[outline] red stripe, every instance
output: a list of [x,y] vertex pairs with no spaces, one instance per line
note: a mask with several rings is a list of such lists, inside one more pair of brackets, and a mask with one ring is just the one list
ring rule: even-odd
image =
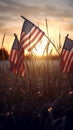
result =
[[[65,72],[69,72],[71,65],[70,63],[73,56],[73,52],[72,52],[67,64],[65,71]],[[68,68],[69,66],[69,70]]]
[[24,60],[23,54],[20,58],[20,60],[18,60],[18,66],[17,64],[18,71],[20,67]]
[[[37,39],[37,35],[39,35],[40,33],[39,31],[38,34],[37,34],[33,37],[32,41],[30,38],[29,41],[27,42],[27,44],[25,42],[23,47],[24,49],[27,49],[27,47],[32,45],[34,48],[33,43],[36,39],[38,40],[35,42],[35,46],[41,39],[43,37],[43,33],[42,36],[40,36],[39,40]],[[25,44],[26,44],[26,45]]]
[[20,51],[19,50],[18,59],[16,64],[18,71],[21,65],[24,61],[24,50],[22,49]]
[[16,51],[12,49],[10,55],[9,60],[12,62],[16,63],[17,55],[17,51]]
[[22,33],[24,33],[24,37],[22,37],[23,34],[21,36],[21,42],[20,40],[21,46],[29,40],[31,39],[31,35],[32,37],[33,35],[36,31],[38,29],[34,28],[32,31],[25,35],[25,33],[23,31]]
[[12,59],[12,54],[13,50],[12,49],[9,57],[10,62]]
[[13,60],[15,64],[17,60],[17,52],[15,50]]
[[64,51],[64,53],[62,57],[62,62],[61,60],[62,64],[62,71],[64,71],[64,68],[69,54],[69,53],[70,52],[66,53],[68,51]]
[[71,57],[71,59],[68,66],[67,71],[68,72],[69,72],[71,68],[73,63],[73,59]]
[[28,51],[31,51],[35,46],[41,39],[43,37],[43,33],[39,38],[40,39],[36,39],[38,40],[34,43],[36,44],[31,45],[33,46],[29,48]]
[[20,42],[21,44],[22,39],[26,36],[25,32],[21,32]]

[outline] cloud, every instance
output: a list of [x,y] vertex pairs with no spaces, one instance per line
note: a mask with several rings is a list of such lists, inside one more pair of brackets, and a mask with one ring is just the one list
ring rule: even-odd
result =
[[73,0],[68,0],[68,6],[73,9]]
[[[33,17],[36,16],[34,17],[45,16],[43,17],[48,16],[62,17],[66,16],[67,17],[73,17],[73,16],[72,12],[68,11],[64,9],[62,10],[58,8],[60,7],[55,7],[57,6],[49,4],[45,5],[42,5],[44,4],[38,6],[35,4],[36,5],[27,5],[26,6],[25,1],[21,0],[21,3],[19,3],[19,0],[18,1],[14,0],[0,0],[0,19],[3,19],[4,22],[8,22],[9,20],[9,22],[17,19],[18,16],[23,15],[28,17],[31,16]],[[42,2],[43,4],[44,2],[44,0]],[[36,0],[34,2],[36,3]],[[41,0],[39,1],[41,2]],[[23,3],[24,1],[24,5]],[[46,4],[46,1],[45,2]]]
[[[51,18],[53,17],[54,19],[69,18],[73,18],[73,14],[72,11],[71,11],[67,8],[62,9],[57,6],[50,1],[52,0],[46,1],[48,0],[43,1],[45,0],[40,0],[39,3],[39,5],[36,4],[36,1],[38,4],[38,1],[36,0],[34,0],[34,2],[32,1],[31,3],[31,0],[30,1],[29,3],[24,0],[25,1],[21,0],[22,1],[18,0],[19,1],[15,0],[0,0],[0,27],[1,29],[4,28],[2,29],[7,28],[5,29],[13,28],[15,26],[19,28],[20,26],[21,19],[20,16],[22,15],[28,18],[30,17],[32,20],[34,17],[34,21],[36,19],[37,22],[40,19],[42,19],[46,17],[51,17]],[[73,3],[72,0],[70,0],[70,3]],[[24,3],[26,2],[26,4]],[[56,1],[57,3],[57,0]],[[65,0],[64,1],[65,3]]]
[[73,33],[73,21],[72,23],[68,23],[65,28],[67,31],[72,31]]

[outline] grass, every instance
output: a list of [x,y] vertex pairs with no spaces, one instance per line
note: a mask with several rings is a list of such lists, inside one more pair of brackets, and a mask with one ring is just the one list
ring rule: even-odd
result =
[[[0,72],[0,119],[2,114],[1,124],[0,127],[7,129],[15,128],[15,129],[19,128],[22,129],[22,127],[26,129],[27,130],[30,128],[33,130],[34,129],[39,129],[46,130],[44,129],[48,126],[45,126],[45,121],[46,123],[48,115],[48,111],[47,111],[50,104],[54,102],[56,99],[60,99],[62,97],[67,100],[67,96],[66,96],[71,89],[70,82],[69,82],[67,74],[63,74],[61,71],[60,65],[59,58],[50,58],[46,57],[42,58],[37,58],[34,56],[26,58],[25,59],[25,65],[26,77],[24,80],[21,76],[17,75],[17,76],[13,74],[9,71],[8,72],[4,72],[4,70]],[[46,114],[47,112],[47,115],[44,114]],[[43,121],[44,119],[44,123]]]

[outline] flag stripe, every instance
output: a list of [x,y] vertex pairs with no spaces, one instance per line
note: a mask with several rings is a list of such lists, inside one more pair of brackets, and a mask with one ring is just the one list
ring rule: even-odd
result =
[[22,64],[24,61],[24,50],[27,49],[28,49],[30,52],[32,48],[33,50],[33,46],[34,48],[36,44],[40,41],[44,34],[44,32],[42,31],[36,26],[31,22],[30,21],[26,19],[24,22],[21,33],[20,38],[20,43],[18,55],[17,65],[17,69],[19,72],[20,73],[21,71],[22,75],[26,72],[23,71],[23,67]]
[[9,58],[10,58],[11,62],[12,62],[16,63],[17,59],[17,51],[13,49],[11,50],[11,54]]
[[24,64],[24,50],[22,49],[20,49],[18,54],[18,58],[16,66],[17,66],[17,67],[18,72],[22,64]]
[[26,49],[29,51],[30,51],[34,48],[37,43],[39,43],[39,42],[43,36],[43,35],[44,34],[40,33],[38,38],[34,44],[33,42],[33,45]]
[[64,54],[61,56],[63,57],[62,60],[62,66],[64,72],[64,70],[67,58],[69,54],[69,51],[64,50]]
[[17,62],[17,65],[18,71],[21,65],[24,60],[24,56],[21,54],[20,58]]
[[[65,61],[64,72],[69,72],[70,67],[69,66],[70,62],[73,55],[73,52],[71,51],[68,56],[67,59],[66,63]],[[68,68],[69,67],[69,70]]]
[[73,66],[73,55],[72,53],[72,58],[71,58],[67,71],[68,69],[68,73],[69,71],[71,66]]
[[[24,37],[24,39],[22,39],[21,44],[21,46],[25,49],[30,45],[32,44],[33,45],[36,40],[39,41],[36,39],[39,39],[40,40],[43,36],[45,34],[43,33],[38,29],[35,28],[31,30],[33,31],[31,32]],[[40,37],[40,39],[38,38]],[[34,29],[35,29],[35,30],[34,31]],[[42,37],[41,38],[41,36],[42,36]],[[25,44],[24,45],[24,43],[25,43]]]
[[[25,77],[25,68],[23,60],[24,62],[24,60],[25,59],[21,58],[23,56],[24,58],[24,54],[23,50],[21,53],[21,57],[18,57],[19,55],[19,45],[20,45],[18,40],[16,36],[14,40],[14,41],[10,54],[9,59],[11,63],[10,64],[10,69],[13,73],[18,74],[19,74],[24,77]],[[17,65],[18,61],[21,61],[21,64],[19,64],[20,66],[18,69],[18,63]],[[18,58],[19,58],[19,59],[18,60]]]
[[[29,46],[32,46],[32,49],[33,49],[33,47],[35,47],[35,46],[33,46],[34,43],[35,45],[38,43],[41,39],[43,37],[44,34],[44,32],[41,31],[39,28],[36,27],[36,26],[33,26],[33,27],[30,32],[28,32],[28,34],[25,34],[25,30],[23,32],[21,32],[21,38],[20,38],[21,40],[20,40],[20,43],[21,43],[20,48],[23,47],[24,49],[28,49],[28,46],[30,48]],[[35,42],[37,43],[35,44]],[[38,39],[40,39],[38,40]],[[40,38],[39,37],[40,37]],[[37,42],[36,42],[37,41]],[[30,50],[30,49],[29,50]]]
[[[33,27],[31,31],[32,32],[30,32],[27,34],[24,33],[26,32],[22,32],[21,35],[21,41],[20,39],[21,46],[25,41],[25,45],[27,40],[28,43],[29,38],[30,40],[32,35],[32,38],[35,33],[37,29],[34,27]],[[24,36],[24,37],[23,38],[23,36]]]
[[66,73],[70,72],[71,68],[73,64],[73,40],[70,39],[66,37],[65,40],[62,52],[61,57],[62,67],[62,71]]
[[[35,45],[39,42],[43,35],[40,31],[39,35],[35,34],[37,35],[37,39],[35,35],[35,37],[32,37],[34,38],[29,40],[31,41],[27,41],[27,42],[23,47],[23,48],[29,50],[27,49],[31,47],[31,46],[34,47],[36,47],[32,45],[36,44]],[[33,49],[34,48],[32,48],[32,49]]]

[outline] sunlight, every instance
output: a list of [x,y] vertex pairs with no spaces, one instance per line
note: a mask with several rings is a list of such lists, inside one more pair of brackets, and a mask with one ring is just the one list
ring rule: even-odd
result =
[[[42,41],[38,43],[36,47],[35,48],[34,47],[32,51],[35,55],[40,56],[46,55],[48,54],[52,55],[51,54],[55,55],[56,53],[56,51],[54,47],[51,43],[48,42],[47,38],[43,37]],[[48,45],[48,43],[49,43],[49,44]]]
[[42,56],[44,53],[45,48],[47,44],[47,38],[43,37],[41,41],[37,44],[35,48],[34,47],[32,52],[36,55],[39,56]]

